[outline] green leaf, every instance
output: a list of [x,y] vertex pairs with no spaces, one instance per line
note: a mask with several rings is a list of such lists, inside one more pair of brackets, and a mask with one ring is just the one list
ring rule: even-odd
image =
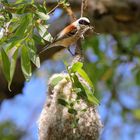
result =
[[1,49],[1,54],[2,58],[3,70],[5,76],[8,82],[10,81],[10,62],[9,58],[6,53],[4,49],[2,47]]
[[73,122],[72,123],[72,128],[77,128],[79,120],[80,119],[75,117]]
[[45,33],[47,32],[47,29],[45,25],[39,24],[37,28],[39,32],[39,35],[43,38]]
[[[72,88],[76,89],[75,88],[79,89],[79,92],[77,92],[77,95],[86,99],[87,97],[87,96],[85,92],[84,88],[78,78],[77,75],[74,74],[72,77],[74,82],[73,85],[75,86]],[[80,92],[80,90],[81,90],[81,91]]]
[[63,78],[64,77],[58,76],[54,78],[53,79],[51,82],[51,86],[53,86],[53,87],[57,85]]
[[28,29],[31,28],[30,23],[31,25],[30,21],[31,23],[32,15],[30,14],[26,15],[25,15],[21,18],[20,22],[16,22],[20,25],[19,26],[15,23],[14,22],[12,27],[15,26],[17,26],[14,32],[15,32],[12,36],[7,39],[7,43],[10,45],[6,48],[8,48],[8,50],[14,47],[14,46],[18,46],[20,45],[23,40],[24,42],[25,37],[28,37],[26,36],[30,33],[28,32],[32,29]]
[[20,25],[15,33],[15,36],[23,38],[24,33],[26,32],[30,22],[32,19],[32,18],[31,14],[27,14],[29,15],[26,15],[22,17]]
[[13,36],[15,37],[10,38],[7,43],[8,43],[8,46],[6,47],[6,51],[8,51],[15,46],[17,46],[22,42],[22,38],[21,37]]
[[44,35],[43,39],[49,42],[52,42],[53,38],[49,32],[46,32]]
[[86,73],[83,69],[78,69],[78,71],[77,71],[82,78],[88,83],[93,90],[94,90],[94,87],[92,82]]
[[10,88],[14,73],[16,65],[16,61],[18,53],[18,49],[16,49],[11,59],[11,63],[9,59],[9,58],[6,53],[4,49],[2,49],[1,52],[2,57],[3,67],[4,74],[8,82],[8,88],[11,92],[11,89]]
[[47,20],[51,17],[49,15],[42,12],[36,12],[36,13],[39,17],[40,18],[43,20]]
[[83,67],[83,63],[79,62],[75,62],[77,63],[74,63],[71,69],[71,73],[79,72],[77,73],[89,84],[92,89],[94,89],[94,87],[91,80],[90,79],[86,73],[82,68]]
[[66,69],[67,69],[69,65],[68,64],[64,59],[63,62],[66,67]]
[[35,46],[34,40],[33,39],[29,39],[31,40],[28,40],[26,44],[29,50],[29,55],[30,59],[36,66],[37,67],[39,68],[40,66],[40,59],[38,55],[37,54],[37,50]]
[[37,28],[40,35],[43,39],[49,42],[51,42],[53,38],[52,38],[51,34],[47,31],[47,29],[45,25],[40,25],[42,24],[38,25],[38,28]]
[[75,101],[73,101],[69,103],[69,106],[72,107],[75,105]]
[[137,120],[140,120],[140,109],[136,109],[132,111],[132,112],[134,116]]
[[8,27],[8,31],[11,33],[15,32],[17,29],[17,27],[18,29],[20,25],[20,21],[19,18],[12,18]]
[[75,88],[73,89],[75,93],[77,93],[81,92],[81,88]]
[[86,93],[88,102],[94,105],[95,103],[95,105],[99,105],[99,100],[94,96],[92,91],[85,85],[82,83],[81,83]]
[[69,108],[68,111],[71,115],[72,114],[77,115],[77,110],[76,110],[73,108]]
[[81,112],[86,112],[87,110],[87,108],[83,109],[82,108]]
[[22,71],[26,80],[29,81],[32,74],[31,71],[31,66],[30,59],[29,55],[28,48],[25,47],[27,46],[22,46],[21,53],[21,65]]
[[69,6],[70,5],[68,1],[69,0],[60,0],[59,3],[63,4],[65,6]]
[[90,104],[93,104],[98,105],[99,103],[98,99],[93,95],[93,93],[86,85],[79,81],[78,77],[74,74],[73,76],[74,82],[74,87],[76,88],[80,88],[81,90],[82,91],[78,90],[80,91],[76,94],[81,97],[82,97],[87,100]]
[[[39,12],[40,12],[46,13],[47,9],[46,11],[46,4],[45,7],[43,2],[43,4],[39,4],[39,2],[36,6]],[[46,2],[45,0],[44,2]]]
[[33,38],[35,42],[36,45],[44,45],[45,43],[45,42],[39,35],[33,34]]
[[67,0],[63,0],[64,3],[67,3],[69,1]]
[[64,106],[68,107],[69,105],[67,101],[63,99],[59,98],[58,101],[58,103]]
[[73,64],[71,68],[71,72],[74,73],[76,72],[83,67],[83,63],[79,62],[77,62]]
[[137,85],[140,85],[140,69],[136,74],[135,78]]
[[95,37],[90,38],[93,39],[89,42],[91,46],[93,43],[92,49],[94,50],[95,54],[97,54],[99,57],[100,55],[99,42],[99,38],[94,36]]
[[11,60],[10,71],[10,80],[8,84],[8,88],[10,89],[11,84],[13,77],[15,71],[17,58],[18,54],[18,49],[16,49],[13,55]]

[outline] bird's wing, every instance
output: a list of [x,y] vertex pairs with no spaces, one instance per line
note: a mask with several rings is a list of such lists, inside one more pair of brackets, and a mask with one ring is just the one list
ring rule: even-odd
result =
[[78,32],[76,27],[71,25],[68,26],[61,31],[56,37],[54,37],[53,41],[46,47],[43,48],[40,53],[41,53],[52,47],[51,45],[56,42],[60,40],[62,40],[74,35]]
[[54,39],[52,42],[55,42],[61,40],[65,38],[67,38],[71,36],[76,34],[77,30],[78,29],[74,26],[70,25],[68,26],[61,31]]

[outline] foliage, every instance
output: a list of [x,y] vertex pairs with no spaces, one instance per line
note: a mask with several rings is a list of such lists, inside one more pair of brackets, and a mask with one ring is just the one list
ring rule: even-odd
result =
[[[99,102],[93,94],[94,92],[94,87],[90,79],[86,73],[83,69],[82,66],[83,68],[83,63],[79,62],[75,62],[77,63],[74,63],[71,67],[67,66],[67,70],[70,77],[70,79],[72,83],[73,89],[76,93],[78,97],[76,98],[81,98],[81,97],[87,101],[87,103],[91,104],[92,105],[98,105],[99,103]],[[82,78],[82,79],[81,81],[78,77],[79,74]],[[87,84],[83,82],[86,81],[87,83]]]
[[[59,98],[58,101],[58,103],[64,106],[68,109],[68,112],[74,116],[74,122],[73,126],[76,127],[76,123],[77,125],[79,119],[78,118],[77,116],[78,112],[84,112],[88,109],[87,108],[83,109],[80,110],[75,108],[76,104],[79,104],[80,100],[81,100],[85,101],[88,106],[93,105],[99,105],[99,101],[98,100],[93,93],[94,93],[94,87],[90,79],[86,73],[83,69],[83,63],[79,62],[75,62],[72,66],[69,66],[65,63],[67,71],[69,75],[66,79],[72,83],[71,95],[72,94],[76,94],[76,97],[74,99],[72,98],[67,99],[63,98]],[[64,78],[60,76],[56,77],[51,81],[51,86],[55,86]],[[81,78],[81,79],[79,78],[80,76]]]
[[[83,46],[85,54],[86,60],[84,64],[85,70],[94,84],[96,91],[96,96],[99,96],[99,98],[103,98],[103,103],[101,100],[101,106],[105,105],[106,116],[104,112],[104,117],[103,121],[105,126],[104,133],[108,132],[108,125],[111,123],[110,120],[113,122],[112,114],[113,116],[114,114],[123,120],[123,122],[119,122],[125,126],[130,125],[130,128],[140,123],[140,106],[139,102],[140,96],[140,86],[139,88],[140,82],[140,48],[139,50],[140,42],[139,33],[134,34],[130,35],[126,35],[119,33],[118,34],[110,35],[91,36],[91,37],[83,41]],[[110,133],[114,132],[112,127],[111,127]],[[130,122],[130,115],[132,120],[131,124]],[[118,112],[117,108],[121,109]],[[118,129],[120,124],[117,124]],[[126,133],[125,130],[122,132],[122,133]],[[123,135],[128,135],[128,133],[127,133]],[[115,128],[116,123],[113,127]],[[121,128],[123,126],[120,126],[120,130]],[[139,129],[139,127],[136,128]],[[133,126],[132,124],[133,121]],[[104,135],[103,138],[104,140]]]
[[18,128],[18,130],[15,125],[16,124],[14,124],[10,122],[4,122],[0,124],[0,139],[3,140],[18,140],[22,138],[25,134],[23,131]]
[[[37,45],[45,45],[52,40],[52,37],[48,31],[49,24],[47,23],[50,17],[49,14],[48,9],[46,6],[46,1],[42,4],[37,3],[36,4],[34,0],[29,1],[23,0],[18,0],[14,2],[10,2],[6,0],[2,0],[1,2],[0,17],[0,46],[1,54],[0,58],[3,63],[2,64],[3,70],[5,77],[8,81],[9,89],[12,81],[17,59],[21,56],[21,68],[23,73],[26,80],[29,81],[32,74],[32,62],[36,67],[40,68],[40,61],[39,57],[37,53]],[[58,5],[68,6],[68,2],[66,0],[62,0],[58,2]]]

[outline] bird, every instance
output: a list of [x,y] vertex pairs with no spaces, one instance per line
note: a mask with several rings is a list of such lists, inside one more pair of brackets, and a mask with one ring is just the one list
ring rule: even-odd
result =
[[92,28],[92,26],[90,26],[90,20],[86,17],[81,17],[69,25],[64,28],[61,32],[57,34],[49,45],[43,48],[40,52],[41,53],[49,49],[54,47],[61,46],[67,48],[68,48],[68,49],[70,52],[71,54],[70,48],[69,50],[69,46],[75,43],[76,43],[76,42],[79,38],[83,38],[84,40],[84,35],[86,31]]

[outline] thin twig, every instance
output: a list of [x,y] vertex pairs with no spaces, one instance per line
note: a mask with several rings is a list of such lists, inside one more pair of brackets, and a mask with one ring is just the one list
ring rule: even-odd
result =
[[70,6],[66,7],[68,6],[66,6],[64,7],[70,17],[71,21],[72,22],[76,20],[76,17]]
[[[83,61],[84,59],[82,49],[81,40],[78,40],[77,45],[75,51],[75,57],[73,61],[75,62],[76,61]],[[87,7],[87,0],[82,0],[81,9],[81,17],[83,17],[84,11]]]
[[54,12],[56,8],[57,8],[61,5],[60,4],[59,2],[52,10],[47,13],[48,15]]
[[83,62],[84,60],[84,58],[82,48],[81,40],[78,40],[76,46],[75,50],[75,54],[74,58],[72,62],[72,64],[78,62],[78,61]]
[[81,9],[81,17],[83,17],[84,12],[87,7],[87,0],[82,0]]

